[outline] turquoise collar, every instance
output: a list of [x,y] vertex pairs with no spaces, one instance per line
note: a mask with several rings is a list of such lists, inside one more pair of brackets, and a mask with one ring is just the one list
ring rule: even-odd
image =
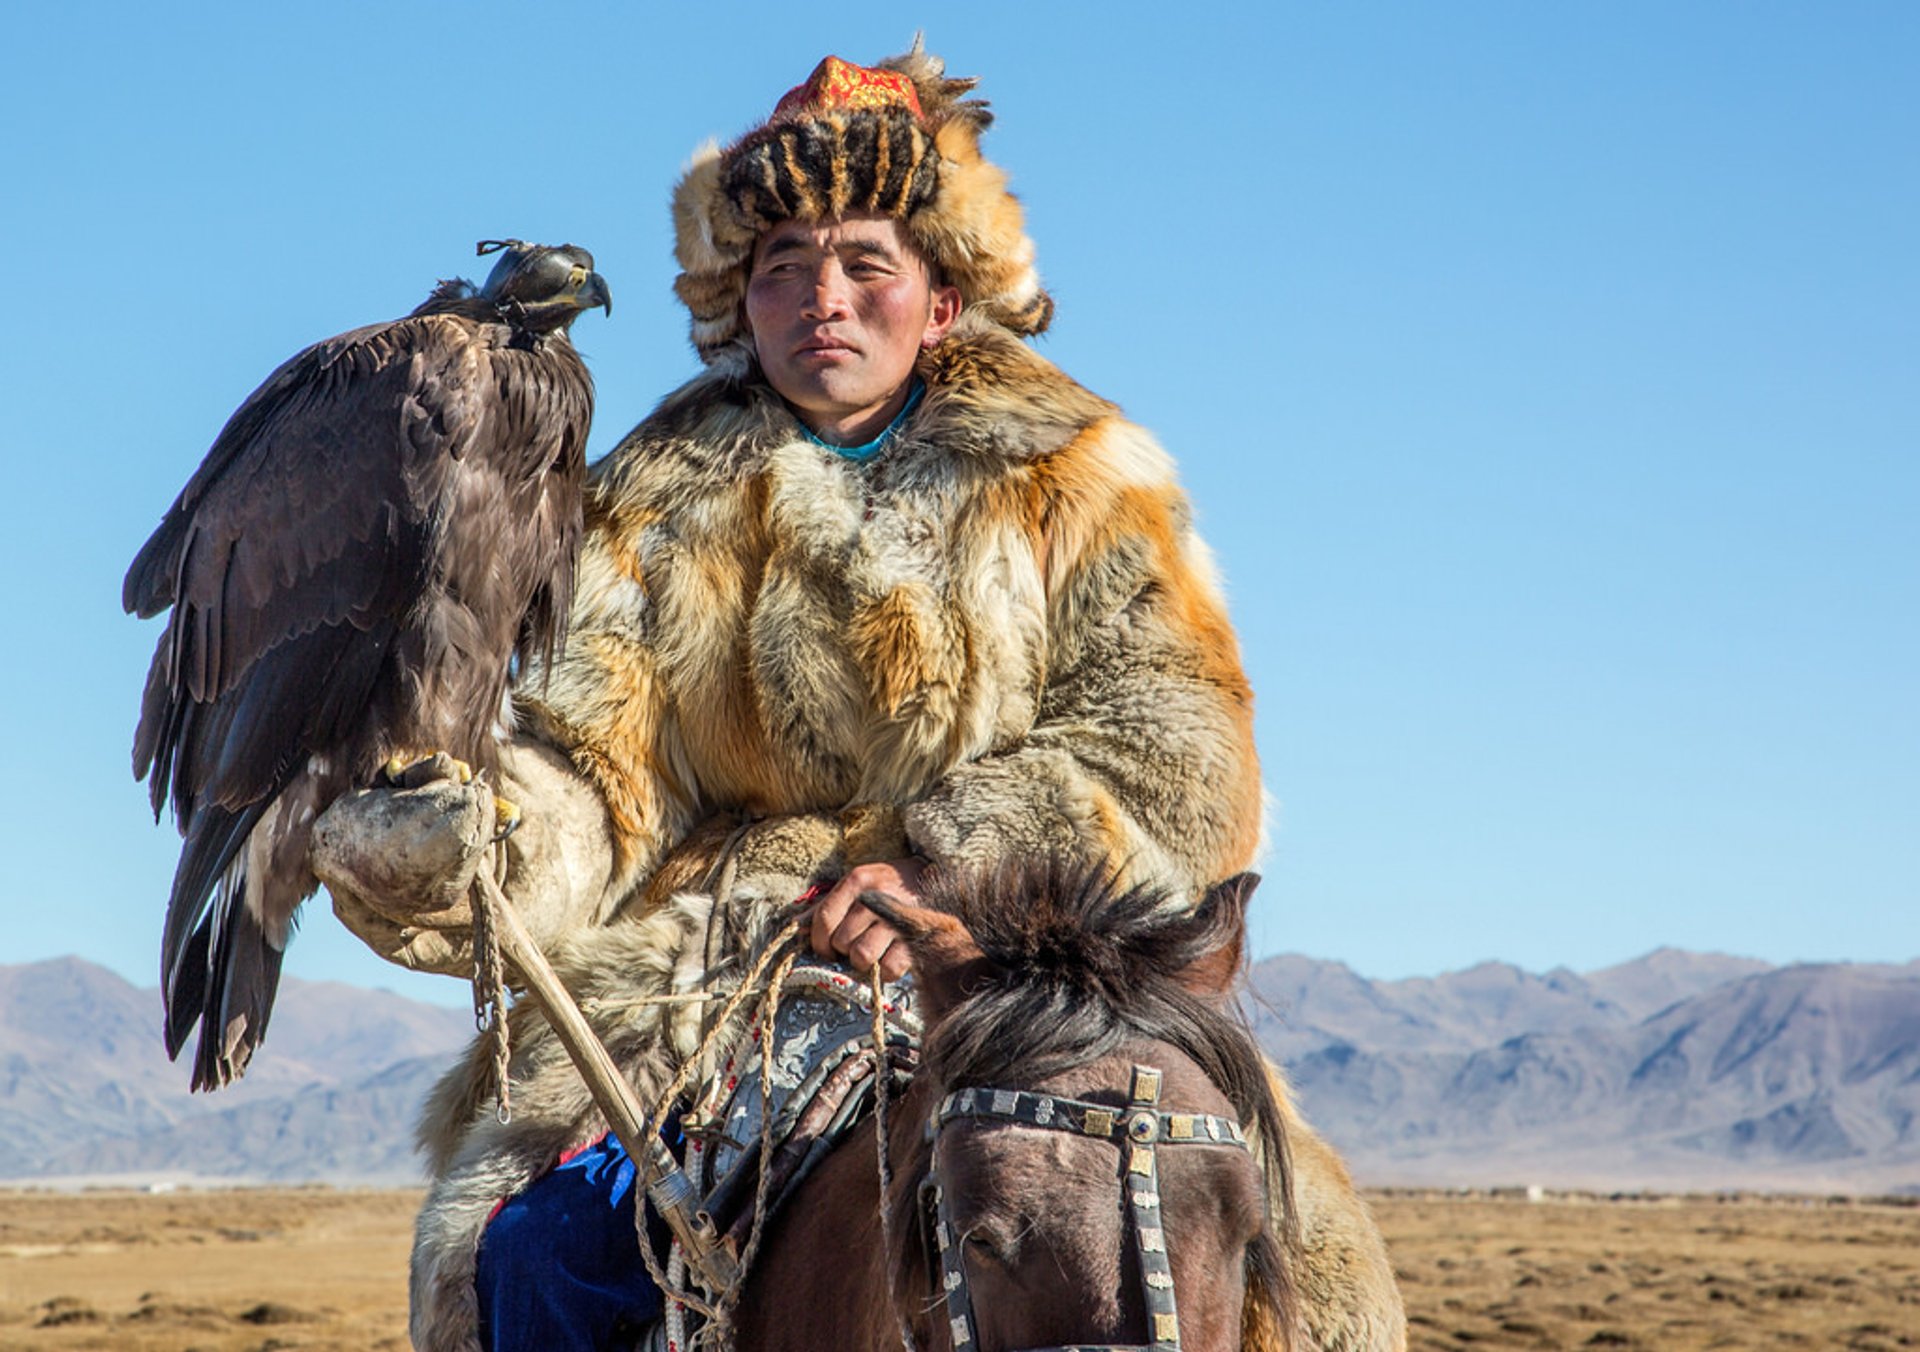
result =
[[872,440],[857,446],[841,446],[826,441],[818,436],[802,422],[801,429],[809,440],[843,458],[858,462],[867,460],[878,454],[894,437],[919,405],[925,393],[925,383],[916,375],[906,403],[884,429]]

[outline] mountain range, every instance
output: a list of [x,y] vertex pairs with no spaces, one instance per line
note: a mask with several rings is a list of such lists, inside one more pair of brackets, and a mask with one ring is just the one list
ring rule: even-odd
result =
[[413,1183],[422,1177],[412,1146],[412,1125],[426,1090],[473,1033],[472,1015],[378,991],[338,984],[283,979],[266,1045],[242,1080],[214,1094],[189,1094],[187,1066],[169,1063],[161,1044],[159,991],[138,988],[106,969],[72,957],[0,968],[0,1179],[105,1177],[214,1178],[251,1182]]
[[[1614,968],[1535,974],[1498,962],[1430,978],[1372,981],[1338,963],[1285,954],[1253,966],[1245,1005],[1260,1042],[1289,1069],[1301,1106],[1368,1184],[1920,1192],[1920,963],[1773,966],[1752,959],[1662,949]],[[426,1090],[472,1035],[471,1015],[374,990],[286,979],[268,1040],[243,1081],[214,1095],[189,1095],[185,1068],[169,1063],[158,1041],[159,996],[86,961],[70,958],[0,968],[0,1180],[202,1180],[394,1184],[420,1181],[411,1128]]]
[[1249,1010],[1262,1044],[1287,1065],[1303,1109],[1366,1182],[1434,1185],[1525,1184],[1603,1188],[1770,1188],[1799,1191],[1920,1192],[1920,963],[1769,966],[1754,960],[1662,949],[1626,964],[1580,975],[1561,968],[1539,976],[1496,962],[1430,979],[1371,982],[1339,964],[1285,955],[1255,965]]

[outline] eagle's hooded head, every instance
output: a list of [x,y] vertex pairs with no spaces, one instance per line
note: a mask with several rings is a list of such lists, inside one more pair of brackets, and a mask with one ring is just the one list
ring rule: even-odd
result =
[[594,258],[586,249],[571,245],[547,246],[516,240],[483,240],[477,250],[479,254],[500,253],[479,295],[494,305],[504,319],[518,329],[538,335],[566,329],[583,310],[600,307],[611,313],[611,295],[607,283],[594,269]]

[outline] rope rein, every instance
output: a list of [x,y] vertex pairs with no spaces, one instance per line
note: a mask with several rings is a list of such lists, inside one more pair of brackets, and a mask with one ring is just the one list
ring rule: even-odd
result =
[[887,1050],[883,981],[878,962],[871,970],[872,1017],[871,1034],[875,1058],[875,1129],[879,1224],[882,1242],[882,1287],[905,1352],[918,1352],[910,1325],[894,1299],[890,1275],[895,1253],[890,1202],[893,1178],[890,1156],[889,1119],[892,1069]]
[[[675,1102],[697,1070],[731,1026],[733,1018],[748,999],[759,993],[755,988],[770,966],[779,961],[789,968],[798,951],[794,934],[801,917],[789,917],[756,959],[740,986],[729,996],[694,1055],[683,1060],[671,1081],[658,1097],[657,1106],[644,1125],[647,1138],[657,1138]],[[649,1274],[666,1298],[671,1337],[676,1314],[683,1320],[685,1310],[693,1310],[710,1321],[707,1335],[709,1339],[728,1324],[730,1309],[744,1283],[745,1263],[740,1266],[741,1277],[711,1303],[685,1285],[672,1280],[656,1254],[645,1221],[645,1206],[636,1206],[635,1214],[640,1253]],[[769,1004],[777,1010],[778,990],[765,992]],[[669,1260],[680,1247],[677,1241],[670,1247]],[[684,1348],[686,1343],[676,1339],[677,1346]]]
[[772,1158],[774,1149],[773,1078],[774,1061],[773,1048],[778,1011],[792,969],[805,945],[790,945],[770,981],[762,1003],[760,1050],[760,1077],[761,1101],[768,1109],[761,1114],[759,1137],[759,1160],[749,1235],[739,1258],[740,1280],[720,1296],[719,1304],[722,1314],[715,1326],[730,1330],[732,1317],[766,1230],[767,1201],[772,1179]]
[[[730,1348],[733,1320],[744,1285],[767,1229],[774,1176],[775,1114],[763,1110],[758,1127],[759,1159],[746,1241],[739,1257],[740,1279],[709,1303],[686,1298],[684,1253],[678,1240],[672,1244],[664,1273],[672,1282],[661,1289],[669,1296],[665,1316],[668,1352],[687,1352],[691,1347]],[[833,988],[816,974],[795,974],[794,967],[805,951],[805,942],[795,931],[808,917],[796,915],[762,954],[700,1050],[704,1056],[727,1028],[740,1003],[756,994],[763,1001],[753,1017],[758,1030],[760,1095],[763,1109],[772,1105],[777,1024],[783,1002],[791,996]],[[883,1202],[891,1177],[887,1124],[890,1105],[892,1062],[888,1053],[887,1000],[877,965],[870,975],[869,995],[872,1006],[871,1042],[875,1050],[876,1146],[882,1193],[880,1224],[883,1247],[891,1254],[891,1222]],[[725,1076],[712,1076],[706,1098],[694,1110],[702,1118],[711,1117],[731,1090]],[[906,1321],[895,1312],[904,1352],[918,1352]],[[689,1335],[686,1316],[689,1310],[705,1315],[708,1324]],[[657,1282],[648,1242],[642,1230],[642,1251]],[[776,961],[772,976],[762,985],[761,976]],[[677,1087],[663,1100],[671,1103]]]

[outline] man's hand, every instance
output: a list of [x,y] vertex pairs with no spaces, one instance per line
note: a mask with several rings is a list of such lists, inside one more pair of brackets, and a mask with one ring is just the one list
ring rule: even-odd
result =
[[878,892],[907,904],[921,904],[920,879],[925,867],[924,860],[910,858],[859,865],[836,884],[818,903],[811,922],[811,945],[817,956],[843,958],[855,971],[865,974],[878,964],[883,980],[896,981],[910,969],[911,955],[905,940],[889,925],[857,901],[862,892]]

